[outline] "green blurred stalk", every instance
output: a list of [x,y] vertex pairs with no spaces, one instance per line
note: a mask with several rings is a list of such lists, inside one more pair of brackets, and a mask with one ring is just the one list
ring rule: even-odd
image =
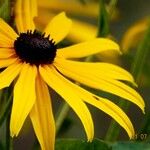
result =
[[[10,98],[7,97],[6,101],[5,99],[6,103],[3,105],[5,105],[2,110],[0,116],[0,127],[2,124],[9,115],[10,111],[11,113],[12,98],[12,94],[8,97]],[[3,94],[4,94],[4,93],[3,92]],[[7,94],[7,93],[6,92],[6,94]]]
[[[149,50],[150,50],[150,25],[145,33],[143,40],[141,41],[137,49],[133,63],[131,67],[131,73],[134,77],[136,82],[138,83],[140,79],[140,74],[141,76],[142,69],[144,66],[144,65],[146,58],[147,55]],[[118,138],[120,131],[120,126],[113,120],[112,119],[110,126],[106,135],[105,140],[110,141],[114,141]],[[126,111],[128,111],[129,107],[130,107],[130,103],[126,101],[122,101],[120,97],[120,103],[119,101],[118,106],[120,106],[122,108]]]
[[68,113],[70,108],[68,104],[66,102],[62,102],[64,103],[62,104],[60,110],[57,112],[56,117],[56,133],[57,135],[62,125],[64,120],[66,117]]
[[98,30],[97,37],[106,37],[109,33],[110,32],[109,27],[109,16],[105,6],[104,0],[99,0],[99,11],[98,26]]
[[10,8],[11,4],[10,6],[10,0],[0,0],[0,17],[3,18],[7,23],[10,19],[11,7]]

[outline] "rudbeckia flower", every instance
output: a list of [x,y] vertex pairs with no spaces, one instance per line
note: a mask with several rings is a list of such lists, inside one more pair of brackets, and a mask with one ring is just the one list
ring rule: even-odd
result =
[[31,118],[32,124],[42,150],[53,150],[55,141],[55,125],[52,110],[50,94],[48,89],[48,85],[61,96],[70,106],[79,117],[84,127],[88,141],[92,141],[94,134],[94,128],[91,115],[86,105],[88,103],[98,108],[116,120],[127,132],[130,138],[134,138],[134,129],[132,123],[124,112],[116,105],[109,100],[98,96],[91,93],[77,85],[72,81],[76,81],[93,88],[102,90],[114,94],[130,101],[136,104],[144,111],[144,102],[141,96],[133,89],[121,81],[122,80],[134,83],[133,77],[125,70],[117,66],[111,64],[99,62],[92,63],[88,62],[80,62],[71,60],[71,58],[77,58],[84,57],[104,51],[114,50],[119,52],[119,48],[116,43],[108,39],[100,38],[96,38],[90,41],[58,49],[57,45],[68,33],[71,26],[71,20],[67,18],[64,12],[60,13],[52,19],[43,32],[37,32],[33,20],[36,15],[36,0],[17,0],[15,8],[15,21],[17,30],[17,34],[4,20],[0,19],[0,68],[5,68],[5,70],[0,73],[0,89],[7,87],[14,81],[13,103],[12,108],[10,122],[10,132],[12,137],[17,136],[19,133],[28,115]]

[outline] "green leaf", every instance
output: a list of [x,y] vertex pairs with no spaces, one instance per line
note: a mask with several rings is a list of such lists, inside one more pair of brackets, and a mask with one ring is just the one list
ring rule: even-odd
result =
[[54,149],[59,150],[110,150],[109,146],[105,143],[104,142],[97,139],[93,140],[93,142],[87,142],[83,140],[71,139],[67,140],[63,139],[61,140],[57,140],[56,143],[56,148]]
[[97,139],[94,139],[93,142],[86,142],[85,140],[73,139],[64,140],[66,139],[61,139],[56,141],[56,146],[55,150],[150,150],[150,143],[140,142],[128,141],[130,142],[119,142],[111,143],[105,142],[101,140]]
[[119,142],[112,145],[112,150],[150,150],[150,144],[149,143],[139,142]]
[[99,12],[98,27],[98,32],[97,36],[100,37],[106,37],[109,33],[109,15],[106,9],[106,7],[104,1],[105,0],[98,0],[100,1],[99,4],[100,5]]
[[10,19],[10,8],[11,10],[10,5],[10,0],[0,0],[0,18],[2,18],[7,21]]

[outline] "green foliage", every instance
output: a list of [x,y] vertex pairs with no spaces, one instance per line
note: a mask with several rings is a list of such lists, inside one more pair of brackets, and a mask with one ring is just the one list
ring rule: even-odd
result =
[[99,149],[104,150],[110,150],[109,145],[108,145],[102,141],[98,140],[97,139],[92,142],[87,142],[83,140],[80,140],[70,139],[68,140],[57,140],[56,145],[56,150],[101,150]]
[[97,36],[100,37],[106,37],[109,33],[109,16],[105,6],[104,0],[100,0],[99,4],[100,6],[99,12],[98,27],[98,32]]
[[10,1],[8,0],[0,0],[0,17],[7,21],[10,19],[10,14],[9,16],[10,12]]
[[101,140],[96,139],[91,142],[92,143],[88,142],[87,142],[83,140],[71,139],[66,140],[62,139],[63,140],[57,140],[56,143],[56,150],[134,150],[132,149],[137,150],[150,150],[150,143],[132,142],[134,141],[126,142],[119,142],[111,143],[107,143]]

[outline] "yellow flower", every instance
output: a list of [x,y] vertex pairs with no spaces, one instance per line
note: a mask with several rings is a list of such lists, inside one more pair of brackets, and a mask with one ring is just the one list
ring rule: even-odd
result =
[[133,77],[128,72],[121,68],[111,64],[98,62],[92,63],[73,61],[68,59],[84,57],[104,51],[115,50],[119,52],[119,48],[116,43],[108,39],[100,38],[96,38],[90,41],[63,48],[57,48],[57,43],[63,39],[68,33],[71,27],[71,21],[66,16],[64,12],[61,13],[54,17],[42,33],[35,30],[33,19],[36,15],[36,0],[17,0],[15,10],[15,20],[18,34],[6,23],[0,18],[0,68],[5,68],[5,70],[0,73],[0,89],[7,87],[15,80],[14,87],[14,93],[10,124],[10,128],[11,136],[13,137],[18,135],[24,123],[24,122],[28,115],[31,119],[34,130],[41,146],[42,150],[53,150],[55,141],[55,125],[53,116],[50,96],[47,85],[48,85],[54,90],[66,101],[79,117],[85,129],[89,141],[93,140],[94,132],[94,128],[91,115],[85,103],[88,103],[98,108],[116,120],[127,132],[130,138],[133,138],[134,134],[134,129],[132,123],[124,112],[116,105],[107,99],[100,97],[89,92],[80,87],[67,79],[69,78],[82,84],[111,93],[126,99],[136,104],[144,111],[144,102],[140,95],[133,89],[119,80],[127,81],[134,83]]

